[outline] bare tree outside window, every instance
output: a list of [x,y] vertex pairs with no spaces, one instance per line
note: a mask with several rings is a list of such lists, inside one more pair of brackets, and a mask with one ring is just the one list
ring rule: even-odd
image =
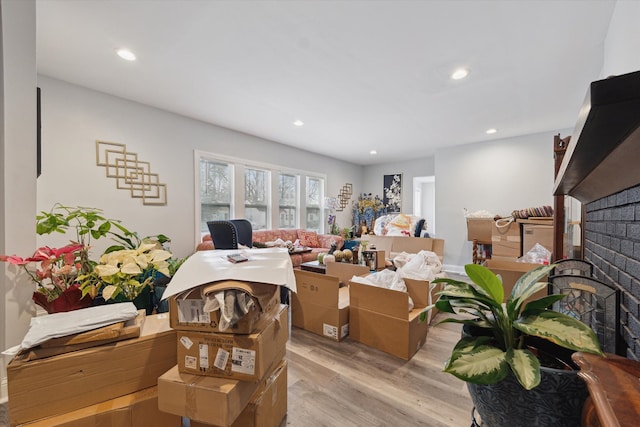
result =
[[321,212],[321,200],[323,200],[323,194],[324,180],[320,178],[307,177],[306,188],[307,192],[306,197],[306,228],[310,230],[314,230],[318,232],[323,232],[322,225],[323,222]]
[[245,168],[245,218],[251,222],[253,229],[267,229],[268,217],[269,172],[264,170],[249,168]]
[[297,209],[298,205],[297,201],[298,195],[298,180],[297,176],[288,174],[279,174],[278,181],[279,185],[278,189],[279,193],[279,228],[295,228],[297,223]]
[[208,232],[207,221],[229,219],[231,210],[231,198],[232,190],[231,186],[232,166],[228,164],[204,159],[200,159],[200,198],[201,214],[200,229],[202,233]]

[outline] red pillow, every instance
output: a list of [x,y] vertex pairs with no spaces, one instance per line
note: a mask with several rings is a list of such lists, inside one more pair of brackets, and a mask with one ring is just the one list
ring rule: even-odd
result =
[[309,247],[316,248],[320,247],[317,234],[315,231],[298,230],[298,238],[301,245]]

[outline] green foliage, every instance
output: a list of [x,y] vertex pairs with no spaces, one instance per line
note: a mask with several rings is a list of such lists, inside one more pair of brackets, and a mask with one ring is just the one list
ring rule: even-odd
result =
[[489,336],[463,337],[455,346],[444,370],[467,382],[478,384],[494,384],[504,379],[510,370],[525,389],[532,389],[540,383],[540,362],[532,352],[526,348],[525,339],[526,335],[542,338],[569,349],[603,355],[598,339],[589,327],[575,318],[550,310],[553,303],[564,297],[564,295],[551,295],[525,303],[527,299],[547,286],[541,279],[553,269],[554,265],[536,267],[519,278],[504,304],[504,289],[501,278],[485,267],[470,263],[465,270],[472,284],[450,279],[438,279],[433,282],[445,284],[435,305],[442,312],[471,314],[473,318],[448,318],[442,321],[468,324],[485,329]]

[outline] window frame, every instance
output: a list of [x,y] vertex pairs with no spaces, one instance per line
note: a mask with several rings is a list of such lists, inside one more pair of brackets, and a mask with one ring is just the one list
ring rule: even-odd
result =
[[322,180],[319,209],[320,221],[320,233],[324,232],[325,221],[324,196],[327,184],[327,175],[319,172],[288,167],[245,159],[202,150],[194,150],[194,176],[195,182],[194,189],[195,232],[196,244],[200,242],[204,234],[200,233],[201,215],[200,184],[200,162],[202,158],[216,162],[229,164],[233,168],[232,184],[231,219],[244,218],[244,177],[245,167],[265,170],[269,173],[270,189],[268,208],[269,212],[268,229],[279,229],[279,211],[278,174],[294,175],[298,177],[296,228],[307,229],[306,219],[307,215],[307,178],[316,178]]

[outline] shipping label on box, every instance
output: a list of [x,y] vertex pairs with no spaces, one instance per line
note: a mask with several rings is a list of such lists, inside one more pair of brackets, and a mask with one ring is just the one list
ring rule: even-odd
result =
[[[222,281],[195,287],[169,299],[169,304],[171,327],[178,330],[188,330],[208,332],[218,332],[238,334],[248,334],[254,331],[261,319],[274,316],[279,306],[279,288],[275,285],[261,283],[230,281]],[[225,330],[221,330],[220,323],[220,310],[206,311],[207,298],[214,298],[216,292],[236,291],[245,293],[250,296],[252,302],[249,307],[249,312],[231,327]]]
[[186,331],[178,331],[178,367],[181,372],[250,381],[257,381],[263,378],[276,359],[286,350],[286,343],[288,339],[288,311],[287,306],[281,305],[277,315],[270,319],[263,319],[258,325],[258,331],[252,334],[240,335],[210,332]]

